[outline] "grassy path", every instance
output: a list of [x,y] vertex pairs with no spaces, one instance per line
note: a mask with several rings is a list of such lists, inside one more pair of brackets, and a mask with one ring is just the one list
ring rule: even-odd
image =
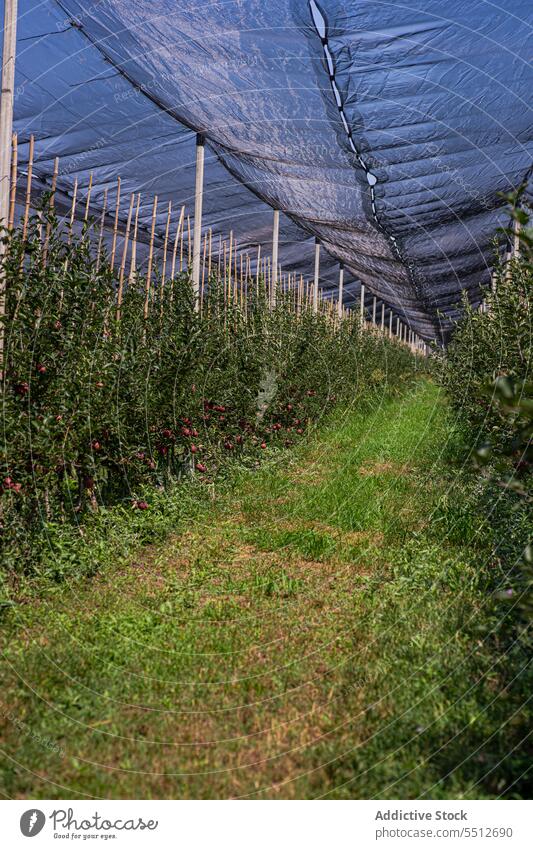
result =
[[483,598],[475,579],[483,552],[474,545],[472,521],[458,494],[448,498],[449,472],[441,454],[451,433],[446,410],[435,386],[422,381],[404,398],[387,401],[369,413],[348,412],[284,459],[242,476],[233,490],[217,497],[185,530],[161,546],[145,549],[129,565],[106,569],[95,576],[56,585],[41,601],[17,605],[4,620],[5,658],[2,662],[2,702],[3,794],[12,797],[317,797],[479,796],[477,748],[492,732],[484,707],[494,698],[494,681],[480,671],[491,666],[480,648],[473,657],[467,622],[476,615]]

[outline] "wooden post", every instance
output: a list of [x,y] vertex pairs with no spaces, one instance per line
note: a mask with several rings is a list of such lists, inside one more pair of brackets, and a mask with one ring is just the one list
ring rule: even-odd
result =
[[130,228],[131,224],[134,200],[134,193],[131,193],[130,202],[126,227],[119,278],[119,282],[117,298],[116,320],[120,322],[121,312],[121,306],[122,302],[124,277],[127,255]]
[[114,222],[113,231],[112,246],[110,260],[110,266],[112,270],[114,267],[118,227],[120,201],[121,179],[119,176],[117,179],[117,188],[116,205]]
[[85,225],[88,222],[91,196],[93,179],[93,173],[91,172],[89,177],[89,181],[87,193],[86,204],[84,217],[84,221]]
[[227,270],[226,241],[224,241],[223,244],[222,263],[223,261],[223,299],[225,305],[227,298]]
[[201,287],[202,293],[204,288],[206,277],[207,265],[208,243],[208,233],[204,233],[203,242],[203,253],[201,267]]
[[242,251],[239,258],[239,263],[240,267],[239,272],[239,286],[240,290],[239,294],[240,298],[240,307],[242,311],[243,305],[243,283],[244,285],[243,276],[243,256]]
[[320,243],[318,238],[315,238],[315,252],[314,273],[313,296],[313,313],[317,315],[318,309],[319,281],[320,257]]
[[73,230],[73,226],[75,218],[76,205],[77,201],[78,182],[78,178],[76,177],[74,182],[72,198],[71,209],[69,221],[68,238],[67,242],[70,246],[72,240]]
[[373,296],[372,317],[372,324],[375,325],[376,323],[376,318],[377,300],[376,296]]
[[364,284],[361,284],[360,299],[360,318],[361,326],[364,326],[365,316],[365,288]]
[[155,232],[157,209],[157,203],[158,199],[156,195],[154,198],[153,206],[151,230],[147,270],[146,275],[146,279],[145,298],[143,315],[145,320],[146,320],[148,316],[150,292],[150,287],[152,270],[153,256],[153,251]]
[[339,280],[338,295],[337,310],[339,319],[343,318],[342,317],[343,292],[344,274],[344,266],[342,262],[339,266]]
[[393,326],[392,328],[393,322],[393,315],[392,310],[389,315],[389,338],[392,338],[393,334]]
[[163,252],[162,274],[161,281],[161,285],[164,289],[166,271],[167,259],[167,252],[170,222],[172,206],[172,202],[170,200],[168,206],[167,220],[165,232]]
[[[10,146],[13,130],[13,112],[15,69],[17,14],[17,0],[4,0],[4,30],[2,60],[0,111],[0,225],[6,226],[8,222],[11,154]],[[3,259],[6,249],[6,245],[2,239],[0,243],[0,377],[4,377],[4,324],[3,320],[5,313],[5,278],[3,272]]]
[[184,204],[181,208],[180,215],[176,232],[173,250],[171,272],[171,279],[174,280],[175,274],[176,260],[180,236],[183,225],[185,210]]
[[197,134],[196,139],[196,165],[195,188],[194,236],[192,266],[192,283],[195,302],[195,310],[198,311],[199,307],[200,281],[200,266],[202,223],[203,192],[204,170],[205,144],[205,137],[201,134]]
[[18,144],[17,134],[14,133],[12,137],[12,154],[11,163],[10,186],[10,193],[9,216],[8,226],[9,230],[12,230],[14,226],[15,210],[16,197],[17,177]]
[[33,134],[30,136],[29,149],[27,178],[25,204],[22,238],[26,240],[31,200],[31,194],[33,170],[34,148],[34,137]]
[[257,255],[256,274],[256,296],[258,299],[259,293],[259,281],[260,277],[261,255],[261,247],[262,246],[258,245]]
[[137,243],[138,223],[140,204],[141,194],[138,192],[137,198],[132,241],[132,246],[129,277],[129,284],[133,281],[136,270],[136,255]]
[[382,334],[384,333],[385,315],[385,305],[386,304],[382,303],[381,314],[381,330]]
[[227,284],[228,302],[231,298],[232,294],[232,280],[231,276],[232,270],[232,260],[233,238],[233,231],[230,231],[229,246],[228,276],[227,280]]
[[101,256],[103,245],[103,239],[105,222],[105,218],[107,207],[108,188],[105,188],[104,191],[103,200],[100,223],[98,245],[97,249],[97,253],[96,270],[98,271],[100,266]]
[[237,289],[238,281],[237,258],[237,242],[238,241],[234,240],[234,265],[233,288],[233,297],[236,304],[237,302]]
[[276,303],[278,276],[279,237],[279,210],[274,210],[273,219],[272,255],[272,281],[271,302],[271,306],[275,307]]
[[[4,0],[4,30],[2,60],[1,96],[0,105],[0,225],[7,226],[9,214],[10,184],[11,168],[11,146],[13,131],[13,113],[16,43],[17,17],[17,0]],[[2,244],[0,248],[0,258],[4,252],[5,248]],[[1,314],[3,313],[3,296]]]

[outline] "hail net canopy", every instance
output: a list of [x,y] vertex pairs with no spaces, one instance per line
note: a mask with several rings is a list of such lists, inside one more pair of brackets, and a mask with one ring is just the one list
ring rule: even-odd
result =
[[258,246],[270,253],[273,207],[281,211],[280,262],[284,270],[312,275],[315,237],[323,244],[320,285],[326,290],[335,288],[339,262],[344,262],[346,302],[357,298],[361,283],[427,339],[442,336],[458,313],[461,289],[477,304],[490,280],[494,234],[509,222],[503,195],[530,181],[532,160],[531,51],[532,6],[529,0],[471,0],[407,0],[401,3],[372,0],[135,0],[19,0],[15,116],[22,167],[31,133],[36,139],[35,173],[44,186],[49,182],[55,155],[60,157],[58,193],[71,198],[75,177],[82,195],[92,171],[92,203],[97,207],[121,176],[124,204],[119,217],[126,219],[129,193],[141,191],[140,223],[149,232],[152,195],[160,197],[157,233],[162,238],[170,199],[178,216],[181,203],[193,208],[195,133],[205,133],[207,143],[203,226],[212,228],[214,244],[232,230],[241,249]]

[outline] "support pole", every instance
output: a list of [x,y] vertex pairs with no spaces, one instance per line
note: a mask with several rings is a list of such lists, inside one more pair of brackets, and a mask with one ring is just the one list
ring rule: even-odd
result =
[[[8,222],[10,191],[11,165],[11,151],[13,127],[13,113],[16,43],[17,13],[17,0],[5,0],[4,17],[4,27],[0,111],[0,224],[6,227]],[[2,245],[0,251],[2,255],[5,249]]]
[[[4,7],[4,31],[2,61],[1,96],[0,103],[0,225],[7,226],[9,212],[11,165],[11,146],[13,127],[13,112],[15,69],[17,14],[17,0],[5,0]],[[3,319],[5,312],[5,280],[1,265],[6,247],[3,240],[0,244],[0,375],[3,379],[4,369],[4,326]]]
[[278,277],[279,236],[279,211],[274,209],[273,222],[272,255],[272,278],[271,301],[271,305],[273,308],[276,304]]
[[16,197],[17,177],[18,143],[17,134],[13,132],[12,141],[12,159],[11,166],[10,189],[9,215],[8,226],[11,231],[14,225]]
[[194,226],[193,241],[192,274],[192,282],[195,306],[197,312],[199,308],[200,282],[200,270],[201,248],[203,192],[204,170],[205,137],[201,134],[197,134],[196,141],[196,165],[195,198]]
[[385,319],[385,305],[386,304],[382,303],[381,314],[381,330],[382,334],[384,333]]
[[153,261],[153,254],[157,213],[158,197],[154,196],[150,238],[148,260],[145,285],[145,298],[143,314],[144,320],[147,320],[149,311],[151,278]]
[[116,250],[118,227],[119,214],[120,200],[121,182],[121,178],[117,176],[117,187],[116,204],[114,221],[112,243],[111,253],[110,260],[110,266],[112,270],[114,267],[114,263]]
[[372,324],[375,326],[376,322],[377,299],[376,296],[373,296],[372,317]]
[[339,267],[339,279],[338,300],[337,304],[338,316],[340,320],[342,317],[343,292],[344,274],[344,265],[341,263]]
[[318,309],[319,281],[320,259],[320,243],[317,237],[315,240],[315,256],[314,273],[313,296],[313,313],[317,315]]
[[364,284],[361,284],[360,301],[360,318],[361,324],[363,327],[364,323],[365,300],[365,288]]
[[393,326],[392,328],[393,322],[393,317],[392,310],[389,315],[389,338],[392,338],[393,334]]

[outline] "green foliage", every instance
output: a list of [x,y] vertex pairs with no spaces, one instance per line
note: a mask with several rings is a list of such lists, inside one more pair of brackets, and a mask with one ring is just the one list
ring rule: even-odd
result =
[[[508,198],[513,204],[512,213],[515,224],[508,237],[516,238],[517,223],[519,227],[520,255],[507,262],[497,264],[493,290],[487,299],[487,312],[475,312],[465,303],[464,317],[457,327],[441,367],[441,376],[457,415],[462,419],[465,440],[470,447],[479,482],[483,483],[477,498],[478,513],[485,516],[492,547],[491,564],[498,567],[497,571],[481,570],[481,576],[485,575],[488,595],[487,614],[480,620],[479,629],[484,639],[506,657],[505,671],[510,685],[525,705],[531,688],[531,667],[524,664],[524,657],[532,652],[531,624],[533,616],[533,549],[531,543],[531,504],[533,500],[533,383],[532,379],[533,293],[532,235],[527,212],[517,207],[518,196]],[[525,761],[523,752],[502,749],[503,774],[524,773]],[[523,731],[518,717],[515,724]]]
[[222,282],[211,279],[199,314],[195,309],[190,279],[184,272],[170,282],[155,274],[147,297],[145,279],[139,274],[124,288],[119,317],[117,307],[118,280],[106,261],[95,258],[86,233],[69,241],[47,209],[32,219],[26,240],[17,230],[9,239],[5,266],[6,294],[4,380],[2,389],[3,437],[0,458],[0,491],[3,562],[10,571],[32,568],[42,546],[42,529],[79,525],[103,505],[121,504],[127,510],[151,510],[154,492],[175,486],[182,478],[196,476],[208,484],[217,473],[237,462],[255,466],[267,448],[289,448],[339,400],[366,396],[385,381],[396,387],[413,372],[413,358],[404,347],[362,330],[357,320],[345,320],[339,328],[325,311],[290,310],[290,297],[280,293],[275,310],[266,304],[263,282],[248,281],[229,302],[224,300]]
[[533,312],[532,308],[533,286],[533,271],[527,259],[521,258],[497,267],[495,274],[495,290],[487,296],[487,312],[476,311],[464,301],[464,316],[457,326],[442,362],[441,376],[453,405],[472,434],[481,442],[489,440],[496,449],[503,447],[512,437],[513,428],[506,407],[499,404],[499,396],[494,394],[496,379],[505,375],[522,395],[527,389],[527,384],[530,380],[532,365]]

